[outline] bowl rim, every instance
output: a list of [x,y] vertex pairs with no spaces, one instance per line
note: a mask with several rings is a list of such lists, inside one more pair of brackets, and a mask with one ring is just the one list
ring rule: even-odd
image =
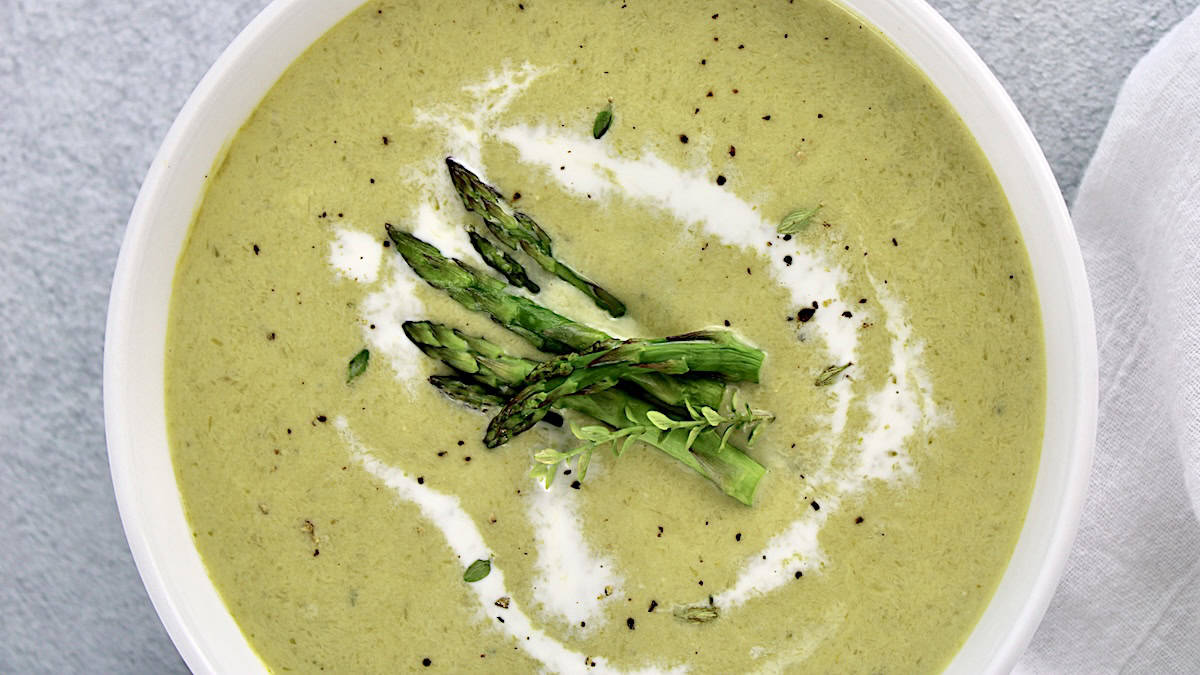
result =
[[[189,96],[153,160],[133,208],[118,257],[109,302],[104,353],[103,396],[109,463],[120,515],[133,558],[156,611],[181,656],[194,673],[214,673],[262,665],[221,600],[191,542],[170,549],[159,535],[177,528],[183,513],[166,440],[163,362],[166,310],[172,284],[150,284],[166,265],[171,279],[186,233],[164,238],[153,223],[184,218],[189,224],[202,196],[208,169],[220,161],[225,147],[276,79],[312,42],[361,4],[362,0],[273,0],[228,46]],[[1049,431],[1044,440],[1037,481],[1015,552],[983,615],[947,668],[947,672],[1008,672],[1028,645],[1055,591],[1077,530],[1089,480],[1096,427],[1098,384],[1094,318],[1082,257],[1059,187],[1029,127],[994,75],[969,45],[925,0],[834,0],[880,29],[947,97],[979,142],[1008,196],[1029,249],[1030,237],[1047,239],[1041,267],[1030,250],[1046,342],[1048,379],[1051,353],[1062,353],[1069,361],[1066,381],[1048,383],[1046,431],[1051,425],[1052,392],[1069,404],[1053,411],[1066,442],[1048,464]],[[941,86],[947,78],[968,80],[973,87],[956,102]],[[196,161],[191,144],[206,135],[215,152]],[[248,79],[242,76],[255,60],[272,59],[277,65]],[[1048,300],[1060,311],[1053,319],[1066,327],[1061,335],[1049,335]],[[151,490],[175,492],[174,506],[155,502]],[[240,87],[246,90],[232,105],[217,105],[217,99]],[[160,325],[144,315],[146,305],[163,310]],[[997,168],[998,162],[1027,174],[1009,179]],[[218,147],[212,146],[214,128],[228,128]],[[1017,596],[994,613],[1003,590]],[[1030,561],[1025,571],[1014,573],[1019,553]],[[1042,520],[1028,518],[1036,508],[1052,512]],[[170,199],[179,194],[197,193],[191,202]],[[151,255],[173,244],[174,256]],[[1018,214],[1018,204],[1027,205],[1030,215]],[[164,465],[171,485],[162,486]],[[1031,221],[1045,228],[1026,230]]]

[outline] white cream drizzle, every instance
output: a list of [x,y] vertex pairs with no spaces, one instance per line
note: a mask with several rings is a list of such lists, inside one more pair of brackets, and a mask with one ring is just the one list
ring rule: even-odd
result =
[[372,283],[377,280],[382,256],[382,249],[379,239],[368,234],[346,227],[341,223],[334,223],[334,239],[330,245],[329,262],[339,274],[345,278],[361,283]]
[[[332,422],[353,458],[369,473],[394,492],[397,497],[418,507],[423,517],[438,529],[463,569],[474,560],[492,558],[492,551],[471,516],[463,508],[458,498],[438,491],[417,481],[401,469],[384,463],[356,438],[345,417],[339,415]],[[485,578],[467,585],[478,601],[478,618],[510,636],[522,650],[549,670],[560,673],[612,673],[623,672],[613,668],[600,656],[589,657],[595,666],[588,666],[589,656],[572,650],[534,626],[505,585],[503,561],[492,559],[491,571]],[[649,673],[671,672],[686,673],[686,666],[681,665],[665,671],[658,667],[626,672]],[[510,598],[507,609],[495,605],[496,600],[503,597]]]
[[[498,123],[510,104],[545,71],[527,64],[498,71],[480,83],[464,87],[472,101],[467,107],[443,105],[415,111],[417,123],[443,135],[445,151],[486,178],[481,149],[486,142],[497,140],[512,145],[523,162],[541,167],[567,191],[594,199],[623,198],[660,211],[726,244],[750,249],[764,256],[762,244],[774,238],[776,214],[765,214],[727,188],[714,185],[710,167],[677,168],[648,150],[635,157],[622,156],[587,136],[548,126]],[[793,580],[795,572],[813,573],[829,563],[818,541],[822,526],[846,499],[869,489],[873,481],[890,482],[914,478],[914,468],[906,447],[915,432],[932,429],[949,418],[935,405],[929,376],[923,365],[923,344],[913,338],[902,300],[871,278],[890,343],[889,379],[857,402],[854,383],[844,378],[829,388],[831,406],[822,440],[828,451],[823,464],[795,494],[804,514],[769,539],[764,549],[748,557],[733,585],[713,595],[716,605],[732,610]],[[594,600],[606,585],[618,587],[622,578],[611,560],[595,557],[583,536],[583,518],[558,491],[533,491],[529,515],[538,533],[535,598],[546,615],[577,625],[578,621],[600,624],[602,606]],[[420,380],[420,354],[402,334],[402,321],[421,317],[423,308],[412,292],[420,281],[397,256],[389,256],[380,279],[378,242],[374,237],[338,227],[329,262],[341,274],[370,288],[361,306],[364,321],[377,327],[363,331],[372,347],[388,357],[398,379],[410,386]],[[849,304],[840,294],[850,274],[820,253],[797,245],[788,249],[793,264],[783,264],[781,248],[768,258],[772,278],[789,291],[796,308],[818,302],[822,307],[805,327],[820,336],[827,362],[839,364],[856,360],[859,343],[856,323],[840,319]],[[486,548],[477,528],[455,499],[419,485],[399,469],[383,465],[355,441],[342,419],[339,427],[359,462],[437,525],[456,554],[465,559]],[[478,263],[461,226],[466,218],[438,157],[430,158],[431,167],[401,178],[419,187],[420,201],[405,226],[449,255]],[[501,627],[551,671],[582,672],[584,657],[535,629],[514,603]],[[640,334],[631,318],[617,320],[573,302],[574,317],[620,337]],[[495,565],[486,585],[473,585],[486,613],[503,591],[503,576]],[[566,306],[573,289],[549,282],[536,300],[552,308]],[[869,422],[857,437],[846,439],[848,415],[855,405],[864,406]],[[820,511],[808,509],[808,499],[820,498]],[[598,665],[588,672],[605,672],[604,660],[594,657]],[[366,244],[368,238],[375,253],[374,272]],[[855,316],[868,315],[856,302]],[[574,576],[563,570],[588,570]]]
[[587,633],[606,622],[605,604],[617,598],[623,579],[617,574],[612,559],[596,556],[580,531],[583,520],[579,512],[578,494],[567,494],[570,489],[561,479],[548,490],[530,490],[528,512],[535,536],[537,556],[535,563],[536,574],[534,591],[545,612],[552,617],[568,623],[573,629],[585,621]]

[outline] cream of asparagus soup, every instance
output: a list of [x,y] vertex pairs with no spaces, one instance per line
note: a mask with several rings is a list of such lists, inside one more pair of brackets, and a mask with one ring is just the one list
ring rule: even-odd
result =
[[939,93],[879,32],[831,2],[455,2],[368,2],[317,41],[272,88],[215,166],[177,268],[168,334],[166,392],[173,461],[196,545],[230,611],[267,667],[275,672],[919,672],[941,670],[964,641],[996,589],[1022,525],[1039,456],[1044,402],[1042,328],[1027,255],[1002,190],[969,132]]

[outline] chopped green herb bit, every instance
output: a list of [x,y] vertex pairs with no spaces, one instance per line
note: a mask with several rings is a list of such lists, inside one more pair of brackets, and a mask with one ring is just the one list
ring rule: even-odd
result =
[[348,383],[364,373],[368,365],[370,354],[368,349],[364,348],[351,359],[348,364],[347,381]]
[[612,123],[613,117],[612,107],[610,103],[606,108],[598,113],[595,118],[592,131],[594,139],[600,139],[608,130]]
[[719,611],[716,606],[708,605],[698,605],[678,609],[674,611],[674,616],[683,621],[689,623],[707,623],[719,618]]
[[777,231],[779,234],[788,235],[796,234],[804,230],[810,225],[813,218],[820,210],[822,206],[818,206],[806,209],[799,209],[792,212],[785,216],[778,226]]
[[837,365],[830,366],[823,370],[819,377],[815,381],[816,387],[832,385],[840,375],[852,365],[852,361],[847,363],[839,366]]
[[489,575],[491,568],[490,560],[486,559],[478,559],[471,563],[465,571],[463,576],[463,580],[469,583],[473,583],[481,580]]

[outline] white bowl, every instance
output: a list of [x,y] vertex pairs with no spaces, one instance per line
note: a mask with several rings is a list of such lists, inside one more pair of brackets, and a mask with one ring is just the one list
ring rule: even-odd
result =
[[[117,500],[131,551],[155,608],[187,665],[196,673],[246,673],[264,670],[213,586],[193,544],[176,483],[167,441],[164,404],[164,355],[169,299],[175,267],[208,173],[221,150],[292,61],[363,0],[275,0],[236,38],[198,85],[174,123],[150,169],[133,210],[117,264],[109,308],[104,368],[104,401],[109,457]],[[1081,256],[1061,193],[1031,132],[1000,84],[966,42],[923,0],[844,0],[846,5],[887,34],[949,99],[988,157],[1010,201],[1029,252],[1043,316],[1048,374],[1046,427],[1038,475],[1028,514],[1013,556],[992,601],[947,671],[954,673],[1008,672],[1031,638],[1054,592],[1075,534],[1089,474],[1096,422],[1097,372],[1092,307]]]

